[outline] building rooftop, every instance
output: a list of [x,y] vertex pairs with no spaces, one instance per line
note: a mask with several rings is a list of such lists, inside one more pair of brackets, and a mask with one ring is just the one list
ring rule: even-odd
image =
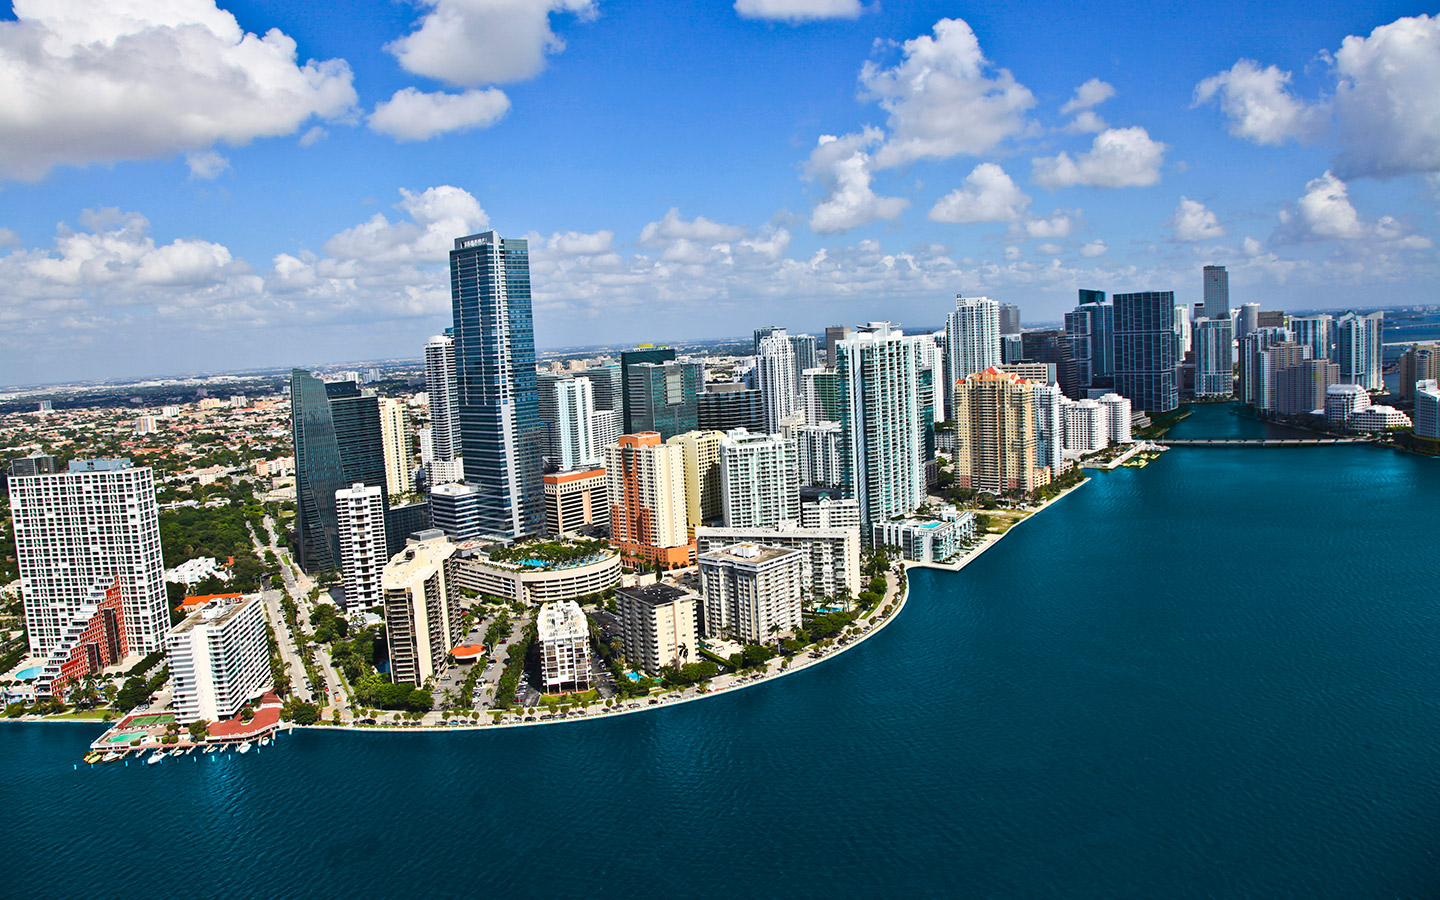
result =
[[788,548],[766,546],[758,543],[744,542],[726,547],[701,554],[700,560],[710,559],[735,560],[760,565],[782,557],[799,553],[800,551]]
[[617,588],[617,592],[622,593],[637,601],[653,607],[670,604],[676,600],[692,595],[691,592],[669,584],[655,583],[653,584]]
[[170,634],[184,634],[202,624],[212,627],[220,627],[227,623],[252,603],[259,603],[260,594],[250,595],[218,595],[196,609],[181,622],[170,630]]
[[537,618],[537,638],[543,642],[565,639],[581,638],[588,635],[588,624],[584,613],[575,601],[561,601],[543,605]]

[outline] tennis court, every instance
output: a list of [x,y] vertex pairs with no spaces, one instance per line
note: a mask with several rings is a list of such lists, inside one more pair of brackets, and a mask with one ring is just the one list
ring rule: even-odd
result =
[[175,715],[166,713],[168,714],[156,714],[136,716],[125,723],[126,727],[138,726],[145,727],[161,724],[166,724],[175,720]]

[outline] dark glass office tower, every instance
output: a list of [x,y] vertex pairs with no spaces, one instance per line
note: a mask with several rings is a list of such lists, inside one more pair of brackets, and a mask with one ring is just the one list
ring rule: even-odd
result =
[[385,492],[386,481],[378,402],[374,395],[363,393],[354,382],[323,383],[305,370],[294,369],[291,377],[292,427],[296,473],[297,509],[297,560],[303,570],[311,572],[339,566],[339,542],[334,492],[357,483],[380,487]]
[[1131,400],[1134,408],[1150,412],[1167,412],[1179,406],[1179,368],[1178,343],[1174,328],[1174,295],[1172,291],[1114,294],[1114,356],[1116,392]]
[[1022,332],[1023,361],[1054,364],[1057,382],[1062,392],[1071,399],[1082,399],[1079,377],[1079,368],[1066,331],[1056,330]]
[[704,369],[702,364],[687,362],[637,363],[632,361],[628,368],[626,390],[626,415],[631,433],[658,432],[663,440],[698,429],[698,397],[704,385]]
[[644,347],[631,351],[622,351],[621,356],[621,380],[623,392],[623,426],[625,434],[633,434],[638,430],[633,426],[632,408],[630,393],[630,367],[635,364],[644,363],[663,363],[675,360],[676,354],[673,348],[663,347]]
[[482,534],[513,538],[543,532],[544,516],[541,453],[542,435],[539,420],[527,242],[522,239],[503,239],[492,231],[456,239],[450,260],[457,395],[465,482],[479,490],[477,527]]
[[764,423],[763,404],[760,390],[743,390],[706,392],[697,395],[698,429],[727,432],[736,428],[744,428],[752,433],[764,433]]
[[1113,383],[1113,332],[1114,324],[1113,307],[1105,304],[1105,292],[1081,289],[1079,293],[1080,302],[1076,309],[1064,315],[1065,329],[1077,367],[1077,384],[1079,389],[1110,387]]

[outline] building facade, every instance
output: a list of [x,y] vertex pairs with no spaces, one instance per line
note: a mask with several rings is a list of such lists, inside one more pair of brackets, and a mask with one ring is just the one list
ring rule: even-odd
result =
[[778,527],[782,522],[799,520],[799,477],[795,441],[776,434],[753,434],[738,430],[723,436],[720,447],[720,491],[724,522],[727,527]]
[[721,488],[721,446],[725,435],[717,431],[696,430],[672,437],[666,443],[682,448],[687,529],[692,538],[696,526],[714,521],[724,513]]
[[404,549],[389,561],[382,573],[385,624],[392,682],[421,686],[442,670],[450,650],[457,644],[461,633],[459,601],[452,577],[457,547],[438,530],[412,535]]
[[65,628],[76,619],[94,587],[119,577],[129,650],[144,654],[162,649],[169,622],[154,475],[149,467],[134,468],[128,459],[73,461],[65,473],[16,476],[12,465],[8,490],[30,655],[44,660],[62,639]]
[[598,467],[561,473],[545,474],[544,483],[547,533],[564,536],[606,528],[609,522],[605,483],[605,469]]
[[340,569],[344,591],[345,612],[352,615],[378,605],[382,600],[381,576],[387,561],[386,509],[382,489],[357,483],[349,488],[337,491],[335,500],[337,515],[340,550]]
[[210,601],[189,616],[166,635],[165,646],[169,662],[172,703],[177,722],[183,725],[200,720],[215,722],[233,717],[249,702],[258,698],[272,688],[268,634],[260,594],[238,597],[219,597]]
[[704,599],[705,633],[707,637],[723,637],[746,643],[761,643],[791,636],[801,627],[802,597],[807,587],[802,570],[805,556],[798,550],[743,543],[701,554],[698,558]]
[[694,545],[688,535],[684,471],[684,453],[681,446],[663,443],[657,432],[621,436],[617,444],[606,450],[607,496],[610,516],[611,540],[627,561],[667,567],[683,566],[692,563]]
[[1175,332],[1173,291],[1148,291],[1114,295],[1114,345],[1115,391],[1131,400],[1136,407],[1147,412],[1170,412],[1179,406],[1179,375],[1180,360]]
[[694,594],[668,584],[658,583],[621,589],[616,590],[616,602],[622,629],[624,653],[629,666],[658,676],[663,668],[699,661],[698,625],[701,605],[700,599]]
[[590,641],[587,617],[580,606],[572,601],[560,601],[543,605],[537,616],[537,640],[540,650],[543,685],[547,693],[571,692],[588,690],[592,682]]

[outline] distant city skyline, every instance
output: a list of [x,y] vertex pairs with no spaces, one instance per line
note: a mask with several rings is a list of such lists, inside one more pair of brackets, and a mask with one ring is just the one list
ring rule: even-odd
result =
[[1201,298],[1200,266],[1227,266],[1233,305],[1256,301],[1268,308],[1426,302],[1435,294],[1440,123],[1432,76],[1440,62],[1440,22],[1417,5],[1275,4],[1259,19],[1218,3],[1108,15],[1103,9],[1027,4],[963,10],[941,2],[866,5],[845,0],[717,3],[684,12],[659,0],[498,3],[507,13],[468,27],[489,5],[470,0],[359,3],[328,10],[236,0],[91,5],[23,0],[0,23],[0,131],[0,383],[13,384],[410,355],[447,320],[446,253],[453,238],[491,228],[530,242],[538,347],[778,326],[794,331],[880,318],[903,323],[938,322],[957,292],[1020,305],[1027,321],[1058,321],[1082,286],[1118,293],[1171,289],[1186,306]]

